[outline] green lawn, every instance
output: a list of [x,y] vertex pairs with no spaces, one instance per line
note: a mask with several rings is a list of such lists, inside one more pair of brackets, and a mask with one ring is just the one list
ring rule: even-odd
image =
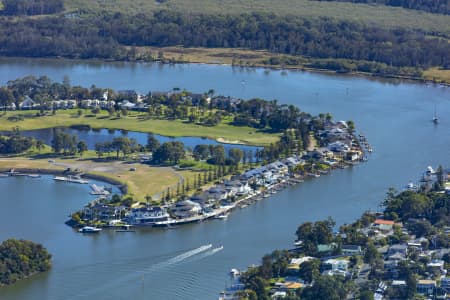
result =
[[160,5],[151,0],[67,0],[65,4],[68,11],[73,11],[79,8],[85,8],[96,11],[105,10],[126,13],[146,13],[159,9],[166,9],[183,12],[215,14],[224,13],[238,14],[256,12],[268,12],[280,15],[288,15],[318,17],[329,17],[341,20],[348,20],[373,24],[384,27],[394,27],[417,28],[427,31],[450,33],[450,15],[431,14],[419,11],[387,6],[318,1],[300,0],[282,0],[278,1],[268,0],[250,0],[246,1],[240,0],[169,0]]
[[[277,141],[279,136],[275,134],[264,133],[249,127],[238,127],[230,125],[225,121],[216,126],[210,127],[198,125],[190,123],[185,123],[179,120],[169,120],[151,119],[141,118],[146,115],[134,113],[122,118],[111,118],[104,112],[95,116],[90,116],[88,110],[80,117],[77,116],[77,110],[67,110],[65,111],[57,111],[56,115],[49,115],[41,117],[35,117],[36,112],[32,111],[24,112],[8,112],[0,116],[0,130],[10,130],[14,127],[18,126],[20,130],[25,130],[82,124],[89,125],[94,128],[100,128],[123,129],[131,131],[150,132],[157,134],[176,137],[183,136],[195,136],[206,137],[214,139],[222,139],[228,141],[254,145],[266,145]],[[24,120],[18,121],[9,121],[8,118],[18,114],[25,115]]]

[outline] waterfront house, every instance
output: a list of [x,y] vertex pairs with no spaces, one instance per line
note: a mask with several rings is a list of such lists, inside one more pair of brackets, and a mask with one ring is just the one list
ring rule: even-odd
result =
[[350,148],[348,145],[341,141],[338,141],[328,144],[328,148],[330,151],[337,152],[345,152],[350,150]]
[[121,212],[125,210],[125,208],[120,206],[121,207],[116,207],[100,203],[95,203],[94,205],[85,207],[83,210],[83,215],[84,219],[93,220],[108,221],[116,219],[120,219],[121,215]]
[[184,218],[193,217],[198,215],[201,213],[202,209],[201,205],[192,201],[188,200],[184,200],[176,203],[171,208],[171,213],[178,218]]
[[216,199],[211,197],[210,196],[207,192],[203,192],[203,193],[192,195],[189,199],[189,200],[199,204],[204,208],[208,208],[213,206],[217,204],[219,200]]
[[416,287],[417,289],[417,293],[425,295],[433,295],[436,289],[436,281],[434,280],[427,280],[421,279],[423,280],[418,280]]
[[373,227],[381,231],[386,232],[390,231],[393,229],[394,221],[380,219],[376,219],[373,223]]
[[207,191],[208,198],[212,198],[216,200],[224,200],[228,198],[232,194],[222,185],[217,185],[213,187],[212,187],[209,189]]
[[271,170],[272,172],[276,172],[280,174],[286,174],[288,171],[288,166],[284,164],[284,163],[280,161],[276,161],[276,162],[271,163],[266,166],[268,170]]
[[300,158],[298,158],[294,156],[293,156],[282,160],[283,163],[289,167],[294,167],[298,165],[303,164],[306,162]]
[[248,183],[248,181],[230,180],[226,180],[224,183],[225,188],[230,195],[235,195],[240,196],[245,195],[251,192],[251,188]]
[[144,207],[136,208],[131,211],[127,216],[127,220],[132,224],[139,225],[153,225],[157,222],[168,221],[170,217],[168,213],[164,208],[157,206],[146,206]]

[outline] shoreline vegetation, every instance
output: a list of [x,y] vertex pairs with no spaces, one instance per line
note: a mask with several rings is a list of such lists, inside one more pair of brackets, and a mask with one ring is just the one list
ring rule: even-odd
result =
[[[233,48],[204,48],[172,46],[168,47],[135,47],[143,56],[150,54],[157,53],[162,57],[150,61],[166,64],[198,64],[225,65],[240,68],[263,68],[268,74],[271,70],[290,71],[300,71],[316,73],[332,74],[344,74],[352,76],[361,76],[369,78],[409,80],[416,82],[439,84],[447,86],[450,86],[450,69],[435,67],[426,69],[419,75],[413,76],[405,74],[381,74],[373,72],[356,71],[351,69],[353,64],[358,62],[353,60],[339,59],[322,59],[317,61],[321,62],[315,66],[311,63],[311,59],[297,55],[275,54],[265,50],[256,50]],[[126,60],[129,62],[148,62],[144,60]],[[287,64],[288,61],[296,61],[296,64]],[[341,68],[346,65],[349,66],[349,69]],[[107,62],[112,60],[102,60],[100,61]]]
[[51,254],[41,245],[30,241],[24,240],[9,239],[4,241],[0,245],[0,287],[10,285],[39,273],[48,271],[51,267]]

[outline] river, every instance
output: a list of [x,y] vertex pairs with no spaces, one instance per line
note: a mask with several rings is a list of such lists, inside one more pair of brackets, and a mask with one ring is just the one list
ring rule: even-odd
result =
[[[0,59],[0,84],[24,75],[46,75],[60,82],[64,75],[69,75],[72,83],[87,86],[94,85],[119,89],[135,89],[139,92],[170,90],[175,87],[185,88],[194,92],[204,92],[212,88],[219,94],[248,98],[276,99],[281,103],[295,104],[305,111],[313,113],[330,112],[337,119],[354,120],[358,129],[366,135],[374,150],[368,162],[349,169],[341,170],[287,189],[254,205],[233,212],[227,220],[214,220],[170,230],[145,230],[134,233],[103,232],[95,237],[78,234],[63,224],[67,214],[90,200],[83,185],[58,186],[50,179],[6,178],[0,180],[0,240],[10,237],[26,238],[44,244],[54,256],[54,266],[51,271],[6,288],[0,288],[0,299],[216,299],[227,282],[227,273],[232,267],[243,268],[258,262],[263,255],[275,249],[290,247],[295,237],[294,232],[300,223],[332,216],[339,224],[353,222],[364,210],[375,210],[389,187],[401,188],[411,180],[415,180],[428,165],[450,166],[450,89],[408,82],[377,80],[359,77],[291,71],[285,74],[278,71],[266,72],[262,69],[244,69],[213,65],[174,65],[80,62],[54,60]],[[435,104],[441,121],[436,127],[431,121]],[[209,249],[199,247],[210,243],[214,245]],[[223,244],[223,251],[211,251]]]

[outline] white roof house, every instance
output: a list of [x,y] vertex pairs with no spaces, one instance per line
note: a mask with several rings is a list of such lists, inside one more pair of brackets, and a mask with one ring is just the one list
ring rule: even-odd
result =
[[38,106],[29,96],[25,96],[24,100],[19,104],[20,109],[31,109],[37,106]]
[[199,214],[202,210],[201,205],[195,202],[188,200],[178,201],[174,206],[172,206],[171,210],[174,215],[181,218],[191,217]]

